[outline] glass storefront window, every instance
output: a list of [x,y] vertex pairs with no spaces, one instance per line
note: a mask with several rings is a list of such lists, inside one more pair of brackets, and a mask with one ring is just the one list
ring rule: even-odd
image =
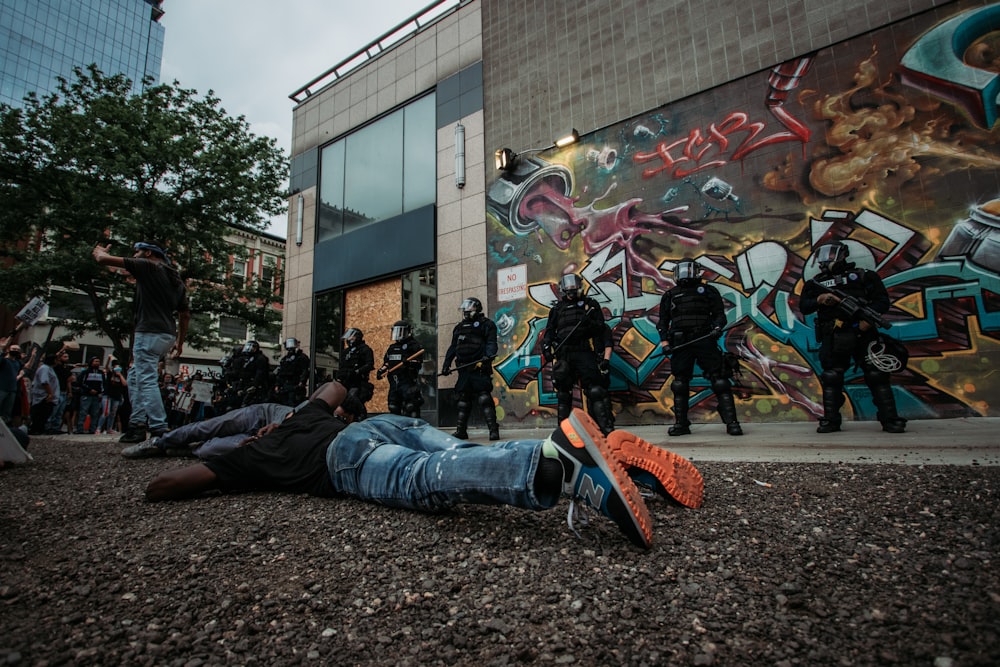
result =
[[320,159],[319,211],[317,225],[317,243],[372,223],[392,218],[406,212],[434,203],[436,199],[436,110],[435,97],[432,93],[394,112],[323,148]]

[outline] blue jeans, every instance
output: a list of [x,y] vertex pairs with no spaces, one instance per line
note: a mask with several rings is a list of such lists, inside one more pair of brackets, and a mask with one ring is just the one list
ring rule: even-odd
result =
[[220,455],[235,448],[247,437],[268,424],[280,422],[294,408],[276,403],[260,403],[233,410],[214,418],[185,425],[171,431],[160,438],[158,444],[163,447],[183,447],[199,441],[204,443],[194,450],[195,455],[204,459]]
[[98,430],[108,432],[114,430],[118,411],[122,403],[122,399],[116,399],[105,397],[102,406],[102,413],[98,425]]
[[56,403],[53,406],[52,412],[45,425],[46,430],[61,431],[63,416],[67,407],[67,394],[64,392],[59,392]]
[[534,480],[541,452],[542,440],[511,441],[482,445],[460,441],[418,419],[388,414],[371,417],[350,425],[336,437],[327,449],[327,465],[333,486],[340,493],[389,506],[429,512],[440,512],[460,503],[487,504],[506,504],[530,510],[550,509],[559,499],[558,492],[541,498],[535,493]]
[[80,407],[79,414],[76,426],[76,432],[83,433],[87,416],[91,417],[89,428],[89,433],[95,433],[98,426],[98,421],[101,417],[103,396],[99,395],[94,396],[85,394],[80,396]]
[[175,339],[174,335],[167,333],[153,333],[135,332],[133,344],[133,367],[126,378],[133,411],[130,417],[130,427],[148,428],[152,431],[164,431],[167,427],[167,418],[159,389],[157,368],[159,360],[170,351]]

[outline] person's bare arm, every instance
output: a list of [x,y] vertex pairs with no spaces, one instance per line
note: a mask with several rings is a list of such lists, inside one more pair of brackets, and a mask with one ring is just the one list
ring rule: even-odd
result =
[[196,464],[191,466],[166,471],[159,474],[148,484],[145,493],[146,500],[153,502],[191,498],[205,491],[217,488],[217,477],[213,471],[203,464]]
[[178,325],[176,342],[173,348],[174,356],[179,357],[183,351],[183,345],[186,339],[186,336],[190,320],[190,311],[178,311]]
[[124,268],[125,264],[123,258],[112,255],[108,252],[110,245],[104,246],[97,244],[92,252],[93,257],[99,264],[119,268]]

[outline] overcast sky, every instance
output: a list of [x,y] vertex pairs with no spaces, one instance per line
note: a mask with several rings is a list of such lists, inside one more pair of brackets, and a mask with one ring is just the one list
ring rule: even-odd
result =
[[[432,0],[165,0],[163,4],[165,36],[161,81],[167,83],[177,80],[183,87],[196,90],[203,95],[211,89],[221,99],[223,108],[232,116],[245,115],[254,134],[274,137],[287,156],[290,149],[293,102],[288,95],[408,18],[432,4]],[[286,237],[285,218],[273,220],[268,232]]]

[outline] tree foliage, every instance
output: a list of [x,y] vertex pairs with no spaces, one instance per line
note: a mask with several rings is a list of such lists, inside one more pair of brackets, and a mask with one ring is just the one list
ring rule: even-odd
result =
[[32,296],[42,295],[69,317],[66,325],[76,332],[100,331],[114,342],[119,358],[124,358],[132,325],[131,287],[124,276],[112,273],[91,259],[94,244],[111,242],[113,254],[129,255],[134,241],[149,240],[166,245],[188,285],[193,315],[188,345],[203,349],[216,338],[209,315],[227,315],[244,320],[257,330],[277,331],[280,317],[269,307],[279,300],[269,285],[247,284],[244,278],[227,276],[229,257],[242,252],[224,240],[236,227],[256,232],[264,229],[267,218],[283,212],[287,160],[272,138],[253,136],[244,117],[229,117],[211,91],[204,97],[177,84],[148,85],[141,94],[131,94],[131,82],[123,76],[106,77],[94,67],[75,70],[75,81],[60,80],[57,92],[40,99],[29,95],[22,109],[0,106],[0,265],[4,266],[0,298],[9,308],[18,309]]

